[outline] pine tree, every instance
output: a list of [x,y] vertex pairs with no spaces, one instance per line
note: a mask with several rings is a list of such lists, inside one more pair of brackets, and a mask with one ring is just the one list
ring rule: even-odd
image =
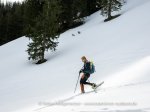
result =
[[9,3],[9,2],[5,4],[4,3],[0,3],[0,45],[3,44],[4,44],[17,38],[21,37],[23,34],[23,11],[22,4],[20,3],[15,2],[13,3]]
[[101,6],[102,4],[101,8],[102,6],[101,13],[102,15],[107,17],[108,18],[104,20],[107,21],[108,21],[120,15],[114,16],[112,16],[112,12],[115,11],[117,11],[121,9],[123,2],[123,0],[101,0]]
[[28,27],[33,26],[36,24],[35,18],[36,19],[40,14],[41,12],[42,14],[43,4],[44,0],[25,0],[23,6],[24,4],[24,17],[23,15],[25,27],[24,29],[24,33],[28,34],[29,32]]
[[96,8],[97,2],[97,0],[86,0],[87,2],[87,7],[88,15],[89,15],[97,11],[98,11],[97,6]]
[[71,28],[76,27],[84,23],[84,21],[83,17],[86,17],[88,15],[87,8],[87,0],[73,0],[72,7],[72,21],[73,19],[71,26],[70,25]]
[[74,0],[72,6],[73,10],[72,11],[73,15],[73,19],[78,19],[84,17],[88,15],[87,6],[87,0]]
[[71,25],[72,27],[73,21],[73,17],[72,10],[74,10],[72,6],[73,2],[73,0],[61,0],[62,12],[60,17],[61,21],[61,26],[63,31],[64,31],[70,28]]
[[39,62],[36,63],[39,64],[40,64],[46,61],[46,59],[44,57],[45,51],[46,51],[50,50],[55,51],[58,44],[59,43],[55,41],[59,36],[59,27],[60,29],[59,20],[59,16],[61,12],[61,8],[58,0],[45,0],[45,2],[43,8],[43,13],[36,19],[36,23],[35,27],[30,27],[30,34],[26,36],[33,40],[29,43],[28,47],[29,47],[27,51],[29,55],[29,60],[31,59]]

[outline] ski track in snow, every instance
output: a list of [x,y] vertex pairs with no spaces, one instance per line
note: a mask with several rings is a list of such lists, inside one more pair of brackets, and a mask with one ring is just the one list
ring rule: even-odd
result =
[[[146,83],[150,83],[150,81],[146,81],[144,82],[131,83],[117,86],[112,86],[104,88],[101,87],[95,91],[97,91],[96,93],[94,90],[88,91],[87,92],[83,94],[79,93],[67,98],[63,99],[57,99],[59,100],[54,102],[59,102],[64,103],[68,101],[72,100],[77,97],[82,95],[86,95],[94,92],[95,94],[99,92],[102,92],[107,90],[107,91],[111,89],[117,89],[127,87],[133,86],[142,85]],[[34,111],[39,111],[46,108],[51,107],[49,106],[43,106],[43,107],[35,109]],[[55,105],[51,105],[54,106],[58,104],[53,104]]]
[[[56,106],[59,104],[57,103],[62,103],[62,104],[66,102],[70,101],[78,97],[82,97],[83,96],[84,98],[84,95],[88,95],[89,93],[89,95],[93,93],[97,94],[98,94],[105,91],[109,91],[113,89],[125,88],[128,87],[142,85],[149,83],[150,83],[150,81],[147,81],[143,82],[131,83],[117,86],[105,87],[107,88],[100,87],[99,90],[98,88],[96,93],[93,91],[95,90],[89,91],[88,91],[84,94],[79,93],[67,98],[62,99],[58,99],[58,100],[53,102],[53,105],[50,105],[49,107],[49,105],[38,108],[33,110],[33,111],[40,112],[48,112],[43,110],[50,107]],[[87,111],[90,112],[148,112],[146,111],[150,110],[150,108],[135,109],[123,110],[112,110],[108,108],[104,108],[106,109],[102,109],[98,111]],[[79,112],[81,112],[80,110]]]

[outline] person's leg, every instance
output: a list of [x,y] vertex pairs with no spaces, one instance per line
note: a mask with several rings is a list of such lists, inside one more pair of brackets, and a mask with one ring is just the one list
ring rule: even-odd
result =
[[85,92],[84,89],[85,77],[83,73],[80,80],[80,83],[81,93],[84,93]]
[[80,81],[81,93],[82,93],[86,92],[84,90],[84,84],[91,85],[89,86],[95,87],[96,85],[96,84],[88,82],[86,82],[87,80],[90,76],[90,74],[83,74],[81,77]]
[[87,81],[90,76],[90,74],[85,73],[84,76],[84,84],[91,85],[92,87],[92,83],[88,82]]
[[85,80],[84,84],[91,85],[89,86],[96,87],[96,84],[94,83],[87,82],[87,81],[90,76],[90,74],[85,74],[85,78],[84,82]]
[[82,74],[80,81],[81,94],[82,93],[86,92],[84,90],[84,84],[87,84],[92,86],[92,83],[88,82],[86,82],[87,80],[90,76],[89,74]]
[[81,93],[85,93],[84,89],[84,85],[81,83],[80,82]]
[[81,92],[81,93],[85,93],[84,89],[84,85],[82,84],[80,84]]

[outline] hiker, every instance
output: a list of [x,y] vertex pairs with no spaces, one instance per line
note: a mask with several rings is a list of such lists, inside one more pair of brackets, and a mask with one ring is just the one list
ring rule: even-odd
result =
[[90,63],[84,55],[81,59],[84,64],[83,68],[79,71],[79,75],[80,74],[82,73],[81,80],[80,78],[80,83],[81,93],[85,93],[84,88],[84,84],[86,84],[92,86],[92,88],[96,87],[96,84],[94,83],[87,82],[87,79],[91,76],[89,75],[95,71],[92,71],[91,65],[91,61]]

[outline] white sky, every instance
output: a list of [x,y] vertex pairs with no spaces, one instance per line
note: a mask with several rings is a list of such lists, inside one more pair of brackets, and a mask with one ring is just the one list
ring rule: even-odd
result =
[[9,2],[16,2],[14,1],[19,2],[17,1],[21,2],[25,0],[0,0],[1,2],[6,3],[6,1]]

